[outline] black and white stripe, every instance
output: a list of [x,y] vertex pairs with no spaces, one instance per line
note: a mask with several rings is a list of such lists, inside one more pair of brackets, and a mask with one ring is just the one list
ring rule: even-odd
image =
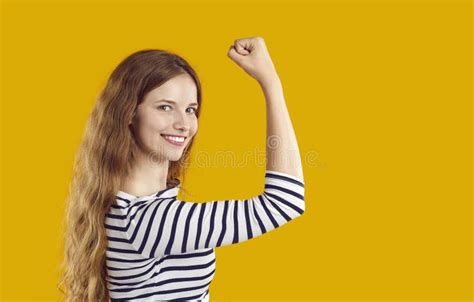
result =
[[263,193],[257,196],[240,200],[234,199],[205,202],[191,202],[177,199],[178,187],[170,188],[151,195],[131,199],[132,195],[122,192],[117,195],[117,204],[112,207],[107,216],[105,225],[108,238],[107,258],[108,286],[112,298],[120,300],[155,301],[179,299],[205,301],[209,299],[209,285],[214,275],[215,267],[215,259],[214,248],[246,241],[264,234],[281,226],[304,213],[305,208],[303,180],[285,173],[267,170],[265,176],[265,187]]

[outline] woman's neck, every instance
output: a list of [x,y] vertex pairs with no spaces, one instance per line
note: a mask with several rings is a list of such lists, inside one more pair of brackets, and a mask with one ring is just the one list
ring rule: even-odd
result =
[[119,190],[135,196],[144,196],[152,194],[167,188],[167,178],[169,165],[169,161],[154,162],[144,159],[138,160],[132,167],[132,170],[123,180]]

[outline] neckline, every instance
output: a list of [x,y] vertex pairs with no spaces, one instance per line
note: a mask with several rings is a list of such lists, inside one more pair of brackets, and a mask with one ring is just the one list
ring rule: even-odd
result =
[[166,198],[177,197],[179,191],[180,185],[179,183],[178,185],[164,189],[154,193],[148,195],[138,196],[119,190],[117,192],[116,196],[119,198],[130,202],[145,201],[157,198]]

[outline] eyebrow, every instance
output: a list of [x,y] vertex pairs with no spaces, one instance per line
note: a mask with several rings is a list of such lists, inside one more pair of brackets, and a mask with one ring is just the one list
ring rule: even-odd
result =
[[[164,99],[160,99],[160,100],[155,101],[155,103],[161,102],[165,102],[173,104],[176,104],[176,102],[171,100]],[[200,104],[196,103],[192,103],[188,104],[191,106],[193,105],[197,106]]]

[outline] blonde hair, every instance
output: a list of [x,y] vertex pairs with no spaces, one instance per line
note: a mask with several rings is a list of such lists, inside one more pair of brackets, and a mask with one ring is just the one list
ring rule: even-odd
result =
[[[123,177],[128,174],[136,156],[138,148],[129,124],[135,113],[137,106],[141,103],[148,92],[158,87],[175,76],[188,73],[196,83],[198,107],[195,114],[199,117],[201,107],[201,84],[193,68],[181,57],[168,51],[155,49],[146,49],[134,53],[127,57],[113,70],[88,119],[83,137],[75,158],[72,177],[66,202],[64,242],[64,259],[61,265],[61,278],[58,287],[65,296],[67,301],[110,301],[107,285],[106,257],[107,239],[104,223],[106,214],[113,203]],[[184,178],[185,163],[188,159],[194,140],[194,136],[179,161],[170,161],[167,179],[167,187],[175,186],[181,182],[178,178]]]

